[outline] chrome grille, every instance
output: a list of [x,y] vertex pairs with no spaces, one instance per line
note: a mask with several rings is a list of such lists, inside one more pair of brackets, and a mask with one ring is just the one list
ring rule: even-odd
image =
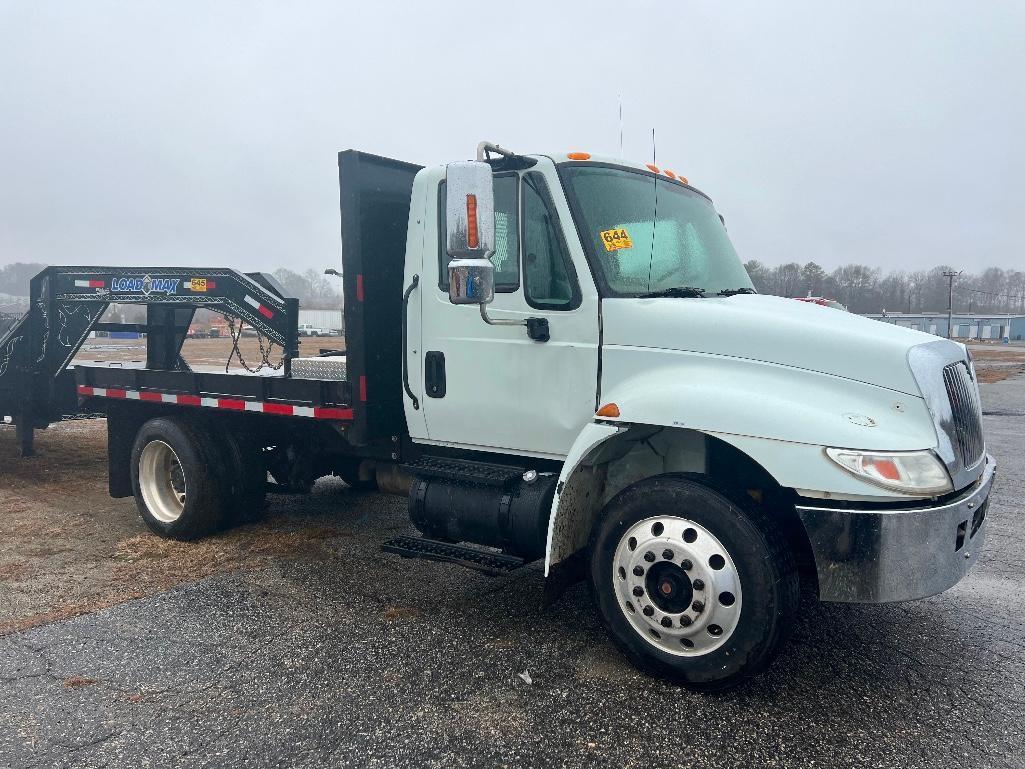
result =
[[981,416],[981,409],[978,388],[967,366],[963,361],[945,366],[943,370],[943,380],[951,408],[957,450],[963,467],[968,468],[974,467],[983,457],[984,445]]

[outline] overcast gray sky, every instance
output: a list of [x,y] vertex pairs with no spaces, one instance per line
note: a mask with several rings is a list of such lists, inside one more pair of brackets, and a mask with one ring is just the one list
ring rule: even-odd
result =
[[468,157],[484,137],[525,153],[575,149],[619,155],[617,93],[623,96],[626,157],[649,159],[651,126],[657,129],[658,159],[715,198],[741,255],[770,263],[814,260],[831,269],[849,261],[910,270],[948,263],[971,270],[991,265],[1025,269],[1025,2],[960,1],[840,3],[688,0],[479,4],[363,2],[60,2],[0,0],[0,262],[222,265],[265,270],[339,265],[336,151],[350,147],[429,165]]

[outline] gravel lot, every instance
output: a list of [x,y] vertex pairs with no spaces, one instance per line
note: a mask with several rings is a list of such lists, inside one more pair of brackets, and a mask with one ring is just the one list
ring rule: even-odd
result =
[[634,672],[602,634],[585,590],[578,586],[552,609],[540,608],[541,574],[535,568],[495,580],[443,564],[408,562],[378,553],[377,544],[409,529],[402,499],[349,491],[340,481],[320,482],[309,499],[274,498],[267,521],[190,546],[164,542],[144,533],[131,501],[106,498],[102,423],[67,423],[39,435],[40,458],[16,461],[12,429],[0,430],[0,767],[463,766],[886,766],[1025,766],[1025,527],[1019,502],[1025,489],[1025,376],[983,385],[989,445],[1001,464],[984,556],[968,578],[942,596],[906,604],[880,606],[806,605],[791,643],[769,673],[740,691],[711,697],[693,694]]

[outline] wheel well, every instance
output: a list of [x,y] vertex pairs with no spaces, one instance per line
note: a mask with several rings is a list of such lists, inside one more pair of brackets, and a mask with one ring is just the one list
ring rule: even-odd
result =
[[601,512],[612,498],[625,489],[646,479],[661,475],[681,474],[711,487],[742,507],[759,506],[781,528],[801,571],[802,578],[814,578],[815,570],[809,540],[794,507],[794,491],[781,487],[765,468],[739,449],[714,436],[688,429],[634,426],[597,446],[579,463],[560,491],[550,545],[549,562],[550,568],[585,549]]

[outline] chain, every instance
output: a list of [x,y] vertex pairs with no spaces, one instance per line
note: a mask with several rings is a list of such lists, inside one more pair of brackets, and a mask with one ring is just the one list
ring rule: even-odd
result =
[[276,364],[271,364],[270,359],[275,343],[269,339],[265,347],[263,335],[257,332],[257,338],[261,357],[261,361],[256,367],[251,367],[244,359],[239,346],[244,324],[239,318],[237,329],[235,323],[236,319],[225,315],[229,328],[229,332],[232,339],[232,347],[225,366],[225,373],[229,373],[230,366],[233,358],[237,357],[240,364],[250,373],[259,373],[262,369],[267,368],[276,371],[281,369],[284,363],[284,355],[282,350],[282,355]]

